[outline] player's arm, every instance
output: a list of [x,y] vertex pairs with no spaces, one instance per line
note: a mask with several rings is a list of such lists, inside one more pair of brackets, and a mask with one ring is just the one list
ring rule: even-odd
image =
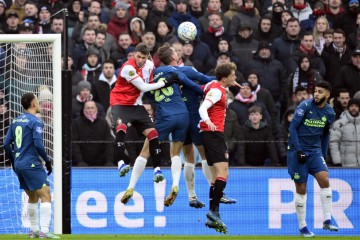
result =
[[197,80],[200,84],[205,84],[211,82],[212,80],[216,80],[216,77],[214,76],[208,76],[202,73],[197,71],[194,67],[187,67],[183,66],[185,67],[181,67],[186,69],[186,76],[193,80]]
[[34,145],[38,153],[46,163],[51,161],[49,160],[43,144],[42,134],[43,130],[43,124],[37,121],[34,125],[32,131]]
[[203,93],[203,91],[198,84],[195,83],[187,77],[184,73],[180,72],[177,72],[179,77],[180,83],[187,87],[191,89],[196,93],[200,95],[204,94]]
[[294,113],[294,115],[289,127],[290,139],[291,144],[295,147],[296,152],[303,151],[299,142],[297,128],[303,123],[303,119],[305,115],[306,111],[306,106],[303,101],[296,109]]
[[11,145],[14,141],[13,133],[12,128],[13,127],[10,127],[6,135],[4,142],[4,148],[5,152],[11,163],[14,169],[14,157],[13,152],[11,146]]
[[324,160],[327,156],[329,144],[330,134],[330,130],[331,122],[330,124],[328,121],[323,130],[323,135],[322,133],[321,140],[322,154],[324,158]]
[[203,122],[204,121],[212,131],[215,131],[216,130],[216,126],[213,124],[208,115],[208,109],[221,99],[222,95],[221,91],[219,89],[215,89],[216,88],[209,90],[209,91],[206,96],[199,109],[199,114]]
[[155,90],[161,88],[165,86],[165,82],[159,82],[151,84],[145,83],[143,79],[138,75],[134,67],[127,65],[128,66],[124,66],[121,70],[120,75],[126,79],[127,81],[128,82],[132,84],[141,91],[143,92],[147,92],[153,90]]

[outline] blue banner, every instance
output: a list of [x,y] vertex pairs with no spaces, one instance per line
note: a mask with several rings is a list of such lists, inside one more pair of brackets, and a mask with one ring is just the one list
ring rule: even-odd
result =
[[[125,206],[120,200],[129,183],[130,174],[124,178],[120,178],[116,169],[73,169],[72,182],[72,233],[77,234],[165,234],[188,235],[203,235],[218,234],[214,230],[205,227],[206,215],[208,211],[208,198],[209,186],[202,173],[201,169],[196,169],[196,194],[207,206],[202,209],[196,209],[189,207],[187,192],[183,175],[180,181],[179,194],[173,205],[169,207],[164,207],[163,201],[171,189],[171,174],[170,169],[165,169],[164,173],[167,181],[157,184],[152,183],[153,169],[146,169],[140,178],[135,189],[134,196]],[[274,169],[270,168],[252,169],[238,169],[232,168],[230,172],[225,192],[230,197],[235,198],[239,201],[234,205],[221,205],[220,210],[222,219],[227,226],[230,235],[298,235],[298,226],[294,203],[295,186],[288,176],[287,169]],[[360,220],[359,216],[360,196],[359,185],[360,173],[359,169],[330,169],[330,181],[333,192],[333,217],[340,228],[339,232],[330,235],[360,235]],[[308,183],[307,212],[306,220],[309,228],[319,235],[329,235],[330,233],[322,229],[323,217],[318,186],[316,181],[310,176]]]

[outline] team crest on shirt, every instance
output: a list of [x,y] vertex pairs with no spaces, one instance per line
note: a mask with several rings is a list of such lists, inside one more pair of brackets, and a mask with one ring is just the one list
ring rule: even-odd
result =
[[134,76],[135,74],[136,73],[132,70],[130,71],[129,72],[129,76]]
[[42,128],[40,127],[36,127],[36,132],[40,134],[42,133]]
[[324,122],[328,121],[326,120],[328,119],[324,116],[320,119]]
[[303,109],[299,109],[296,111],[297,115],[302,116],[304,115],[304,110]]

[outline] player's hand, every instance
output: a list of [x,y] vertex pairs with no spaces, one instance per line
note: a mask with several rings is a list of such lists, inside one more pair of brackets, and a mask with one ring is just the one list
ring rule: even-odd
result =
[[45,165],[48,172],[47,174],[48,176],[52,173],[52,169],[51,162],[49,161],[44,163],[46,164]]
[[298,162],[301,164],[305,164],[305,163],[307,159],[307,158],[304,152],[302,151],[298,151],[297,154],[298,158]]
[[215,124],[213,124],[209,119],[204,122],[208,125],[208,128],[212,131],[216,131],[217,128]]
[[165,85],[163,86],[166,87],[173,85],[171,84],[177,83],[179,82],[179,78],[177,74],[178,73],[173,73],[164,80]]

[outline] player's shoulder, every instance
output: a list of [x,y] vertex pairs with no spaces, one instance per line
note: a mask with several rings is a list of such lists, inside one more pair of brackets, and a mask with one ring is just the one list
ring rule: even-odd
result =
[[154,69],[155,65],[154,65],[153,61],[147,59],[144,65],[144,67]]

